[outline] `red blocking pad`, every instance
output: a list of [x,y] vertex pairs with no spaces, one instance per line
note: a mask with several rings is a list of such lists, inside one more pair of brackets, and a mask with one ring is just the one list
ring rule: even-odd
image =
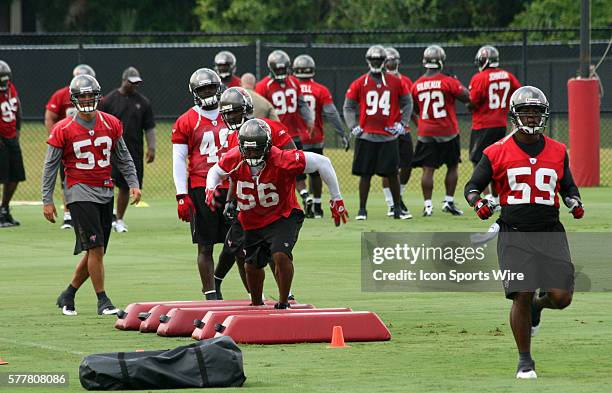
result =
[[291,313],[333,312],[352,312],[350,308],[301,309],[291,308],[293,309],[275,310],[234,311],[222,311],[214,310],[207,312],[205,316],[200,320],[194,320],[192,324],[196,325],[191,335],[193,339],[200,340],[212,338],[215,336],[216,332],[215,328],[218,324],[222,324],[226,318],[232,315],[274,314]]
[[[214,307],[243,306],[249,306],[252,302],[249,300],[216,300],[208,301],[194,302],[190,304],[185,304],[169,303],[156,305],[148,311],[148,316],[141,321],[139,328],[140,332],[145,333],[155,333],[160,325],[160,316],[169,312],[173,308],[185,308]],[[265,301],[264,305],[273,305],[277,302],[273,301]]]
[[[273,305],[265,305],[263,306],[240,306],[218,307],[179,308],[173,308],[166,314],[162,314],[159,318],[160,323],[156,333],[160,336],[175,336],[190,337],[194,329],[194,320],[202,318],[210,311],[216,310],[231,311],[238,312],[236,311],[262,310],[262,309],[270,311],[275,309]],[[297,309],[314,309],[314,306],[310,304],[296,304],[291,306]]]
[[234,315],[226,318],[215,337],[224,336],[230,336],[236,343],[253,344],[282,344],[312,342],[331,342],[333,326],[342,326],[344,334],[345,341],[383,341],[390,340],[391,334],[379,317],[374,312],[360,311],[358,312],[328,313],[295,313],[256,315]]
[[186,304],[201,303],[201,301],[161,301],[157,302],[143,302],[130,304],[123,310],[122,310],[117,314],[118,318],[115,324],[115,328],[122,330],[138,330],[142,321],[138,318],[140,313],[145,313],[155,306],[161,304]]

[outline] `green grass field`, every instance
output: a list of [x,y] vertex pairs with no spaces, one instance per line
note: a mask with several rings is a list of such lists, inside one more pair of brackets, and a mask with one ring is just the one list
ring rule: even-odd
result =
[[[385,208],[381,193],[374,193],[369,204],[370,219],[366,222],[351,221],[341,228],[334,228],[329,219],[305,222],[294,254],[296,274],[293,287],[298,300],[322,307],[344,306],[377,312],[391,330],[392,341],[376,343],[352,343],[349,349],[327,349],[325,344],[310,344],[267,346],[241,345],[247,378],[244,390],[263,392],[608,392],[612,383],[612,322],[610,293],[577,293],[571,306],[563,311],[544,311],[541,333],[534,340],[532,349],[540,378],[536,381],[518,381],[514,379],[517,356],[508,321],[509,303],[501,293],[365,293],[360,289],[360,234],[365,231],[481,231],[488,226],[469,212],[463,217],[442,216],[437,202],[434,217],[397,222],[384,217]],[[114,317],[97,317],[92,284],[86,283],[77,295],[78,317],[63,317],[54,303],[58,294],[68,283],[78,258],[71,255],[75,235],[43,220],[40,206],[15,206],[12,214],[23,222],[21,227],[0,230],[0,266],[2,326],[0,337],[0,356],[10,363],[0,366],[0,372],[68,372],[71,377],[69,391],[82,391],[78,378],[78,366],[85,355],[98,352],[164,349],[190,343],[191,339],[160,338],[155,335],[120,331],[113,329]],[[148,199],[151,208],[129,208],[126,220],[131,232],[113,235],[105,262],[108,293],[117,306],[147,300],[200,298],[200,285],[195,263],[195,249],[190,240],[188,226],[177,221],[174,202],[167,199]],[[570,220],[565,212],[561,215],[568,231],[611,231],[612,211],[609,188],[582,190],[588,213],[582,221]],[[244,297],[244,291],[234,268],[224,283],[224,295],[227,299]],[[415,214],[421,210],[420,194],[410,191],[406,201]],[[349,213],[356,214],[356,195],[350,192],[346,196]],[[65,391],[60,388],[19,388],[16,392]],[[269,272],[265,293],[274,296],[277,292]],[[434,200],[439,201],[443,195],[437,190]]]

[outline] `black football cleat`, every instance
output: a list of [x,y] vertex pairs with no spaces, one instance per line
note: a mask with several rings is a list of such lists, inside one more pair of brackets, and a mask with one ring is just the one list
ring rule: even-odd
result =
[[461,216],[463,215],[463,211],[456,207],[454,203],[455,202],[444,202],[443,208],[442,211],[448,213],[449,213],[455,216]]
[[289,303],[281,303],[279,302],[274,305],[275,310],[276,309],[287,309],[291,308]]
[[74,297],[66,293],[64,290],[57,299],[56,304],[58,307],[62,309],[62,314],[68,316],[76,316],[77,312],[75,308]]
[[109,298],[105,298],[105,299],[98,300],[97,309],[98,307],[98,315],[114,315],[118,313],[120,309],[118,309],[114,306]]

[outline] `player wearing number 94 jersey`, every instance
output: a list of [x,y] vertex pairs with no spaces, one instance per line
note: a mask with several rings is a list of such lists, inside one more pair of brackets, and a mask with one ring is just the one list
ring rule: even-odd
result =
[[[211,69],[202,68],[195,71],[190,78],[189,86],[195,105],[177,119],[172,129],[173,157],[173,174],[176,192],[178,218],[190,222],[193,244],[197,244],[198,250],[197,262],[202,285],[202,291],[207,300],[216,300],[214,285],[213,245],[217,243],[223,243],[229,227],[221,211],[212,211],[204,204],[206,179],[209,169],[217,163],[226,151],[228,132],[219,111],[219,102],[222,86],[220,77]],[[228,183],[220,186],[224,199],[227,192]]]
[[[465,187],[465,197],[481,219],[486,219],[492,215],[491,201],[479,195],[491,181],[499,192],[501,207],[501,218],[497,220],[500,231],[497,247],[500,269],[524,274],[523,280],[505,280],[504,287],[507,298],[513,300],[511,315],[511,325],[519,353],[518,378],[536,378],[535,364],[530,354],[530,335],[534,335],[540,323],[540,315],[543,308],[563,309],[571,303],[574,284],[574,270],[564,229],[559,220],[559,193],[575,219],[581,219],[584,214],[579,192],[572,178],[565,145],[541,134],[545,129],[548,117],[549,104],[544,94],[536,87],[526,86],[518,89],[512,96],[510,102],[510,116],[513,126],[512,133],[500,141],[486,148],[470,180]],[[534,294],[539,287],[541,295]]]

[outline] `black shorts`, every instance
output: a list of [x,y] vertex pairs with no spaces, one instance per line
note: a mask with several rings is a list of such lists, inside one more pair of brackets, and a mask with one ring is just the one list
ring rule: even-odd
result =
[[447,165],[447,167],[452,167],[457,165],[461,162],[460,155],[460,136],[458,135],[450,141],[444,142],[429,142],[425,143],[418,140],[416,147],[412,164],[413,167],[426,167],[438,169],[443,165]]
[[500,271],[509,270],[513,272],[524,274],[524,280],[505,280],[502,284],[507,298],[511,300],[516,292],[534,292],[538,289],[544,290],[554,288],[573,292],[575,270],[572,262],[566,234],[563,225],[559,222],[546,227],[544,232],[521,232],[499,219],[500,231],[498,236],[497,249]]
[[[299,137],[295,137],[294,136],[293,141],[296,147],[296,149],[301,150],[303,150],[303,145],[300,138]],[[302,181],[306,179],[306,174],[302,174],[304,173],[296,175],[296,180],[298,181]],[[299,189],[298,192],[300,191]]]
[[[121,173],[116,165],[113,165],[112,169],[112,173],[111,175],[113,179],[115,186],[118,188],[126,190],[129,189],[129,186],[123,175]],[[143,158],[141,157],[136,157],[132,156],[135,166],[140,189],[142,189],[143,183],[143,175],[144,171]]]
[[68,205],[72,217],[72,221],[76,236],[76,241],[74,251],[74,256],[82,252],[96,247],[103,246],[105,253],[107,248],[111,232],[113,216],[113,199],[105,204],[81,201],[73,202]]
[[[323,155],[323,148],[305,148],[307,149],[302,149],[305,151],[315,153],[321,155]],[[309,175],[311,178],[316,177],[320,177],[320,175],[318,171],[316,172],[310,173]]]
[[484,149],[496,142],[505,137],[506,131],[506,127],[501,127],[499,128],[488,128],[476,130],[472,130],[470,138],[470,150],[469,159],[475,164],[479,162],[482,156]]
[[413,152],[413,145],[410,133],[398,136],[399,162],[399,168],[412,168]]
[[240,255],[244,258],[244,231],[238,219],[234,219],[227,233],[224,245],[225,250],[229,251],[232,255]]
[[265,227],[244,232],[244,248],[246,253],[245,262],[253,264],[258,268],[262,268],[266,266],[272,255],[277,252],[282,252],[288,255],[293,261],[292,250],[298,239],[300,229],[304,220],[304,212],[295,208],[287,218],[281,218]]
[[0,183],[17,182],[25,181],[25,170],[21,151],[18,138],[6,138],[0,137]]
[[352,167],[352,174],[358,176],[371,176],[375,174],[383,177],[392,176],[397,173],[399,162],[399,150],[397,140],[385,142],[373,142],[358,138],[355,141],[354,155]]
[[[193,244],[198,244],[206,246],[211,246],[218,243],[224,243],[230,225],[225,218],[223,214],[223,208],[221,207],[212,212],[205,202],[205,187],[197,187],[195,188],[189,188],[189,195],[195,207],[195,211],[190,211],[190,222]],[[224,201],[228,192],[224,189],[220,189],[221,193],[221,197]]]

